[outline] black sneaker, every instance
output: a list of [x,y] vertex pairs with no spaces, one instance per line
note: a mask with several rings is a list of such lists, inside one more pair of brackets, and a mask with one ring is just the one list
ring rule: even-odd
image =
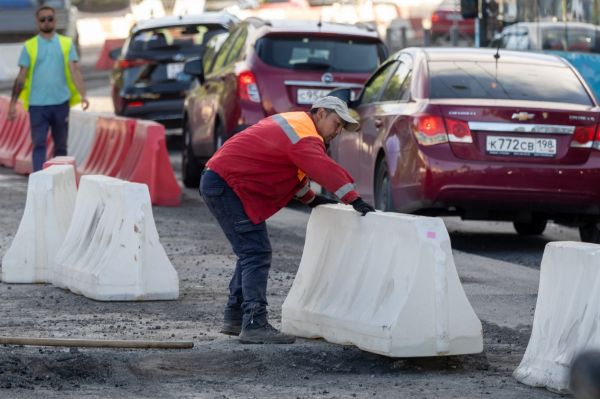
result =
[[281,332],[269,324],[268,324],[263,327],[250,329],[248,328],[242,329],[242,330],[239,336],[241,344],[290,344],[295,342],[296,337],[291,335],[285,334]]
[[242,328],[242,321],[240,320],[224,320],[220,333],[227,335],[236,336],[240,335]]

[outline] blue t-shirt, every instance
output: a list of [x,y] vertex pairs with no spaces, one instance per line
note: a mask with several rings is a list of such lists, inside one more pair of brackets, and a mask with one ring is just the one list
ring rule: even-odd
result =
[[[58,37],[55,33],[50,40],[45,39],[39,35],[37,36],[38,44],[38,48],[36,62],[33,73],[31,85],[31,92],[29,100],[29,105],[55,105],[65,103],[70,97],[70,93],[66,81],[64,60]],[[31,59],[24,46],[21,51],[18,63],[20,66],[29,68]],[[78,61],[78,57],[74,45],[72,45],[68,57],[69,61]]]

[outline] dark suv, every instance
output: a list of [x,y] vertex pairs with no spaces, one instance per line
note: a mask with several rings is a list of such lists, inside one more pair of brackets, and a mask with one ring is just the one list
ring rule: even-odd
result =
[[111,79],[112,97],[115,113],[119,115],[158,121],[169,127],[180,127],[184,98],[192,83],[192,77],[183,72],[184,62],[191,58],[201,56],[205,45],[212,37],[228,32],[229,27],[238,21],[236,17],[226,13],[206,13],[198,15],[159,18],[141,22],[133,28],[113,68]]
[[367,27],[311,21],[265,21],[255,18],[249,18],[236,26],[214,57],[187,62],[186,70],[198,76],[200,84],[187,95],[184,108],[184,142],[182,172],[184,184],[188,187],[197,187],[202,166],[222,144],[229,137],[269,115],[298,110],[308,110],[313,102],[335,88],[351,88],[356,96],[370,74],[387,56],[387,50],[375,31]]

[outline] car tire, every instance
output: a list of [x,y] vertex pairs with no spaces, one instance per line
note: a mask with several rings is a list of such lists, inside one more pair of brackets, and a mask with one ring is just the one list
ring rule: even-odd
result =
[[513,225],[516,231],[519,235],[531,235],[529,236],[537,235],[541,235],[545,231],[547,224],[547,219],[539,217],[534,217],[531,221],[527,222],[513,222]]
[[586,224],[579,227],[580,237],[581,241],[583,242],[596,243],[600,243],[600,222],[592,222]]
[[183,139],[182,162],[182,179],[185,187],[191,188],[195,188],[199,187],[202,166],[198,161],[193,152],[191,144],[191,134],[187,122],[185,122],[183,130]]
[[375,208],[382,211],[388,212],[393,211],[391,187],[390,175],[385,157],[380,160],[376,169],[374,193],[375,193]]

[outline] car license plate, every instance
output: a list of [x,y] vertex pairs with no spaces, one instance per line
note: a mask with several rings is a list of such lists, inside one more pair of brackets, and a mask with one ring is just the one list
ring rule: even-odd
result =
[[504,155],[527,156],[554,157],[556,154],[556,139],[546,138],[530,138],[512,137],[486,136],[486,152],[491,155]]
[[327,95],[332,89],[305,89],[301,88],[297,90],[297,104],[312,104],[317,100]]
[[184,63],[170,63],[168,64],[167,65],[167,78],[170,79],[176,79],[178,75],[182,72],[184,67]]

